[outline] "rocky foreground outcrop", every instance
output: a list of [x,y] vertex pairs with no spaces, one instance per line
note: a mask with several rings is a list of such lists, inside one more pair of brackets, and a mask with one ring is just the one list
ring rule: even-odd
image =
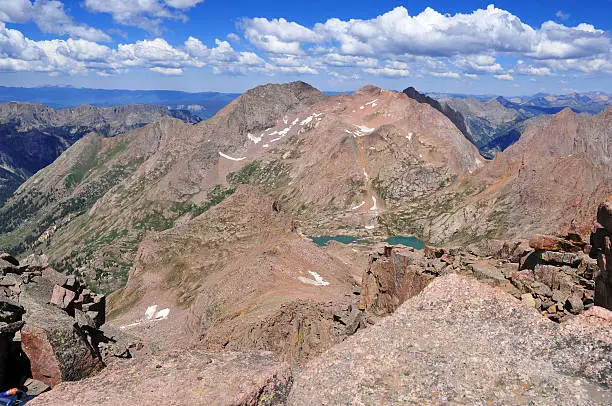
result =
[[303,373],[296,377],[288,403],[292,405],[383,404],[554,404],[589,405],[612,403],[610,388],[612,368],[612,314],[598,306],[577,317],[568,325],[552,323],[508,294],[467,277],[452,274],[437,278],[420,294],[404,303],[396,312],[376,325],[356,334],[309,363]]
[[247,406],[282,405],[290,390],[293,382],[292,373],[289,365],[281,362],[269,352],[261,352],[249,354],[234,352],[208,352],[194,349],[188,351],[176,350],[142,358],[133,358],[119,365],[110,366],[95,377],[78,382],[67,382],[40,396],[30,403],[31,406],[108,405],[138,404],[143,405],[242,405]]
[[26,388],[28,395],[36,394],[63,381],[79,380],[94,374],[103,368],[108,356],[126,352],[114,350],[120,345],[114,337],[101,329],[105,321],[105,296],[90,291],[73,276],[67,276],[49,267],[45,256],[32,255],[22,262],[7,254],[0,254],[0,391],[12,387]]
[[[526,242],[507,243],[495,250],[495,257],[481,257],[464,249],[414,248],[383,246],[375,249],[361,278],[361,288],[352,290],[360,305],[349,309],[346,317],[334,313],[334,304],[317,308],[315,302],[303,300],[280,306],[274,317],[250,326],[251,351],[203,350],[201,346],[167,349],[113,364],[96,376],[79,382],[63,383],[36,399],[32,404],[57,405],[92,403],[106,405],[129,401],[153,404],[163,398],[167,404],[271,405],[401,404],[562,404],[583,405],[611,403],[612,343],[612,312],[592,304],[579,311],[571,307],[573,293],[580,291],[584,297],[585,286],[566,275],[587,271],[591,260],[581,252],[588,245],[578,241],[548,236],[535,236],[529,246]],[[344,326],[344,340],[317,356],[318,350],[310,351],[310,361],[304,365],[286,363],[282,360],[296,361],[282,341],[293,338],[296,350],[303,351],[314,343],[329,347],[333,342],[323,342],[330,333],[319,329],[321,317],[335,321],[328,326]],[[559,284],[548,289],[571,296],[553,304],[557,312],[553,313],[531,303],[552,300],[560,293],[544,294],[546,284],[540,279],[541,267],[549,267]],[[211,325],[208,334],[222,333],[226,327]],[[270,347],[272,352],[255,350],[262,343]],[[143,333],[154,334],[155,327],[151,324]],[[526,291],[533,301],[525,300]]]

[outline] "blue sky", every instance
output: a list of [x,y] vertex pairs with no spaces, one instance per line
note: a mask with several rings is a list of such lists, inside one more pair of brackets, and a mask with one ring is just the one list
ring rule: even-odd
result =
[[326,0],[296,1],[137,0],[0,0],[0,85],[13,86],[68,85],[81,87],[239,92],[263,83],[303,80],[323,90],[354,90],[368,83],[397,90],[410,86],[426,91],[484,94],[520,95],[538,92],[563,93],[598,90],[612,93],[612,0],[587,1],[547,0],[485,2],[481,1],[367,1]]

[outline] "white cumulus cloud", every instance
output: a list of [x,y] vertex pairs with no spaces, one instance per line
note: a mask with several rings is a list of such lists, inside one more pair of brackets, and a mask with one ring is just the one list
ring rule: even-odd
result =
[[405,69],[394,68],[388,67],[382,68],[367,68],[363,71],[372,75],[379,76],[394,78],[395,77],[408,77],[410,74],[409,70]]
[[28,0],[2,0],[0,3],[0,21],[7,23],[17,23],[21,24],[33,21],[43,33],[47,33],[63,35],[67,35],[92,41],[109,41],[112,39],[108,35],[101,30],[84,24],[75,23],[71,17],[67,15],[62,2],[57,0],[37,0],[33,3]]
[[499,75],[494,75],[495,78],[499,80],[508,81],[512,81],[515,79],[509,74],[497,74]]
[[303,52],[301,48],[301,43],[316,42],[319,38],[314,31],[294,22],[290,22],[283,18],[269,20],[265,18],[242,19],[240,26],[243,29],[245,38],[259,49],[267,52],[287,54],[299,54]]
[[[505,68],[496,57],[519,58],[545,62],[551,73],[555,65],[569,69],[574,63],[556,63],[552,60],[588,60],[589,69],[597,67],[606,68],[601,62],[611,60],[612,40],[610,34],[589,24],[581,24],[571,27],[549,21],[544,22],[540,27],[532,27],[510,12],[490,5],[485,8],[466,13],[444,14],[429,7],[419,14],[411,15],[405,7],[401,6],[370,19],[349,19],[333,18],[316,23],[309,27],[294,21],[262,18],[243,19],[238,25],[246,40],[262,52],[286,54],[307,54],[324,65],[344,67],[368,68],[372,74],[404,75],[408,69],[398,69],[385,66],[390,62],[412,58],[410,70],[428,74],[433,71],[442,74],[449,71],[450,63],[461,73],[490,75],[508,79],[510,66]],[[546,75],[547,71],[539,65],[530,70],[535,75]],[[432,64],[448,65],[430,69]],[[523,70],[522,74],[529,74],[529,70]]]
[[[104,31],[73,21],[61,0],[0,0],[0,71],[34,71],[52,74],[82,74],[90,72],[103,76],[114,75],[133,69],[144,69],[164,75],[182,75],[187,68],[207,68],[218,74],[309,75],[323,74],[338,80],[353,79],[361,74],[400,79],[410,76],[461,79],[493,78],[513,82],[515,74],[533,77],[572,73],[585,75],[612,74],[612,37],[609,32],[586,23],[570,26],[548,20],[538,27],[527,24],[511,12],[492,6],[464,13],[446,14],[429,7],[412,16],[405,7],[400,6],[380,15],[362,19],[331,18],[307,25],[283,18],[243,18],[236,24],[237,31],[223,34],[225,38],[206,44],[194,36],[187,35],[184,43],[169,42],[160,35],[166,20],[186,21],[190,11],[204,0],[79,0],[84,8],[93,13],[107,13],[119,24],[140,27],[157,35],[131,42],[126,35],[118,45],[104,44],[112,38]],[[47,41],[35,41],[16,29],[7,28],[6,24],[20,24],[34,22],[42,32],[67,36]],[[558,13],[558,21],[565,19]]]
[[168,76],[179,76],[183,74],[183,69],[181,68],[173,68],[155,67],[151,67],[153,68],[149,68],[149,70]]
[[503,72],[502,66],[497,62],[495,57],[490,55],[468,55],[466,56],[460,56],[456,58],[455,66],[467,73],[498,73]]
[[446,78],[451,78],[458,79],[460,78],[460,74],[455,72],[451,72],[449,71],[447,72],[430,72],[430,75],[435,77]]
[[184,11],[202,2],[204,0],[93,0],[85,0],[84,5],[89,11],[97,13],[106,13],[111,15],[114,21],[120,24],[128,26],[134,26],[155,33],[160,33],[163,21],[169,19],[186,21],[188,18]]
[[536,67],[529,65],[523,60],[518,60],[513,72],[524,75],[535,76],[550,76],[551,72],[550,68],[544,66],[542,67]]

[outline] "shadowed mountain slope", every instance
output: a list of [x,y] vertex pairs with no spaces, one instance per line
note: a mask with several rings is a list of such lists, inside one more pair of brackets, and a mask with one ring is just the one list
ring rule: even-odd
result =
[[168,109],[162,106],[146,105],[131,105],[101,108],[84,105],[71,109],[57,110],[38,104],[11,102],[0,104],[0,202],[4,202],[16,189],[23,182],[39,170],[50,164],[72,144],[90,132],[95,132],[101,135],[111,137],[145,125],[163,116],[172,116],[190,123],[197,123],[200,119],[188,112]]

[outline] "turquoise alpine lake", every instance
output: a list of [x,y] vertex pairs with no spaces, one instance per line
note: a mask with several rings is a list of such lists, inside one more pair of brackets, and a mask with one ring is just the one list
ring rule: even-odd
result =
[[402,245],[415,248],[416,249],[421,250],[425,248],[425,242],[413,236],[394,236],[388,238],[385,240],[388,244],[393,245]]
[[[317,246],[325,246],[330,241],[336,241],[345,244],[357,243],[358,244],[365,244],[369,241],[357,238],[356,236],[344,235],[338,235],[334,236],[321,236],[309,237]],[[402,245],[421,250],[425,248],[425,242],[413,236],[394,236],[386,239],[385,242],[391,245]]]
[[323,236],[309,237],[316,245],[320,246],[324,246],[330,241],[336,241],[344,244],[357,243],[361,241],[355,236],[341,235],[335,236]]

